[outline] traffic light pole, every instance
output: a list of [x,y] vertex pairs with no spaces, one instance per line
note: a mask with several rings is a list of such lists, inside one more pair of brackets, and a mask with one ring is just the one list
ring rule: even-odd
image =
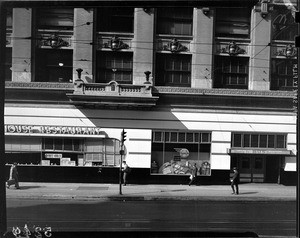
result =
[[122,159],[123,155],[123,151],[122,153],[123,149],[123,147],[122,145],[120,152],[121,157],[120,160],[119,176],[119,195],[122,195],[122,165],[123,157]]

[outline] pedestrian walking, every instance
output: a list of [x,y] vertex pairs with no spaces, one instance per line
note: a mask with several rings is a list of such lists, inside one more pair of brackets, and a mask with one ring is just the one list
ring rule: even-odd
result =
[[17,163],[13,163],[13,165],[11,166],[9,179],[6,184],[6,187],[9,189],[11,185],[13,185],[14,184],[16,189],[20,189],[19,184],[18,172],[17,167]]
[[195,182],[196,184],[197,177],[198,167],[197,169],[197,165],[196,162],[193,166],[192,171],[190,178],[189,186]]
[[232,178],[231,179],[231,186],[233,193],[231,194],[235,194],[238,195],[239,193],[239,188],[238,183],[239,185],[240,176],[238,171],[236,167],[234,167],[233,170],[234,173]]
[[131,171],[130,167],[127,165],[126,161],[123,161],[123,170],[122,168],[123,174],[123,185],[125,186],[127,185],[127,181],[128,175]]

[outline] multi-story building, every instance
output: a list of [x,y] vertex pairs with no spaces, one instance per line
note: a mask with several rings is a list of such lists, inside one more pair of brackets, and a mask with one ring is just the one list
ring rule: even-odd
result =
[[121,157],[120,137],[123,129],[127,132],[123,157],[132,169],[131,183],[187,183],[191,167],[196,163],[199,169],[201,183],[228,183],[232,167],[239,167],[242,182],[280,183],[291,184],[296,183],[296,112],[293,106],[294,86],[297,73],[297,54],[294,44],[294,38],[297,34],[297,26],[294,22],[296,3],[277,0],[256,1],[234,1],[230,4],[224,5],[217,1],[197,2],[179,6],[159,6],[151,5],[144,7],[136,2],[121,6],[98,5],[91,3],[85,7],[83,0],[78,6],[55,3],[54,7],[43,5],[12,6],[7,12],[7,27],[5,88],[5,139],[6,163],[18,162],[21,179],[29,181],[46,181],[117,182]]

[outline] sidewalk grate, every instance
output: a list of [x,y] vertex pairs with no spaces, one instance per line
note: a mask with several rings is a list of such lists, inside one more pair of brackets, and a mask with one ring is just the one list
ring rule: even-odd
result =
[[96,187],[84,186],[80,186],[76,189],[79,190],[108,190],[108,187]]

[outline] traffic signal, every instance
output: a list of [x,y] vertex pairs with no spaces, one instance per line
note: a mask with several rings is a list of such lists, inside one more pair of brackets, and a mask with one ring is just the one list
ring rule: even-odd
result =
[[128,132],[125,132],[124,128],[121,133],[121,144],[123,147],[125,140],[126,142],[126,133]]

